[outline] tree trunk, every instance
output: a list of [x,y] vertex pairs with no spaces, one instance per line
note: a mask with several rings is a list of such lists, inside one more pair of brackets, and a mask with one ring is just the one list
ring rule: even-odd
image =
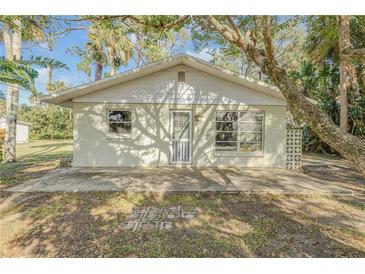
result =
[[[15,148],[12,144],[12,140],[14,132],[13,125],[15,124],[10,121],[14,118],[10,115],[11,111],[11,100],[13,93],[13,85],[9,84],[7,87],[6,113],[6,125],[5,129],[6,133],[3,146],[3,153],[4,157],[3,157],[5,161],[12,161],[13,157],[15,160]],[[12,41],[11,32],[10,27],[6,24],[4,24],[3,31],[3,35],[6,57],[7,60],[11,61],[13,60]]]
[[136,32],[136,52],[137,54],[136,65],[138,69],[142,64],[142,47],[141,45],[142,41],[141,36],[139,32]]
[[88,66],[87,72],[87,76],[88,82],[91,82],[91,63],[89,63]]
[[[4,142],[4,158],[5,162],[12,162],[16,161],[16,132],[17,116],[19,100],[19,86],[14,84],[8,87],[7,107],[6,122],[6,134]],[[21,56],[21,22],[20,18],[14,19],[14,24],[18,27],[12,31],[12,38],[11,36],[11,32],[9,27],[5,23],[4,30],[4,39],[6,52],[6,56],[8,60],[20,60]]]
[[112,76],[116,74],[117,72],[117,68],[116,70],[114,59],[115,53],[112,47],[108,46],[106,47],[107,57],[110,69],[110,75]]
[[345,158],[351,161],[356,169],[365,177],[365,142],[359,138],[344,131],[337,126],[328,115],[320,111],[318,107],[307,100],[295,83],[288,75],[284,69],[280,67],[272,53],[268,55],[267,53],[273,50],[270,32],[270,28],[264,35],[264,39],[266,51],[257,48],[248,42],[240,34],[237,29],[234,32],[211,16],[207,17],[215,31],[219,33],[228,41],[238,46],[246,55],[248,59],[254,61],[280,90],[285,98],[287,102],[290,111],[297,120],[306,122],[313,131],[325,142],[341,154]]
[[11,30],[10,27],[6,24],[4,24],[3,33],[4,33],[3,36],[5,48],[6,59],[10,61],[14,60],[13,59],[13,55],[12,44]]
[[94,80],[96,81],[101,79],[102,78],[102,74],[103,66],[101,63],[97,62],[96,61],[95,68],[95,75]]
[[48,76],[47,89],[50,94],[50,90],[53,82],[53,67],[49,65],[47,67]]
[[342,60],[341,59],[339,68],[340,76],[340,128],[345,131],[349,130],[348,129],[348,109],[347,90],[347,85],[346,81],[347,77],[347,73],[346,70],[347,64],[346,60]]
[[351,49],[350,34],[350,16],[338,16],[339,41],[340,61],[340,69],[339,67],[340,73],[340,128],[345,131],[349,130],[348,129],[348,101],[347,96],[349,84],[348,81],[349,76],[347,70],[348,66],[347,55]]
[[301,93],[283,69],[279,68],[276,64],[267,66],[264,71],[276,85],[279,88],[286,99],[290,111],[298,120],[306,122],[313,131],[325,142],[341,154],[345,158],[352,161],[357,170],[365,176],[365,142],[359,138],[346,132],[338,127],[327,114],[320,111],[318,107],[309,102]]

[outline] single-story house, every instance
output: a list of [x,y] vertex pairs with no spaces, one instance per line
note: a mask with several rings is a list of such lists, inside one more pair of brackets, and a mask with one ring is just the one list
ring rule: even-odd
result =
[[[32,125],[29,123],[21,121],[17,121],[16,130],[16,143],[28,143],[29,141],[29,127]],[[1,129],[5,129],[6,127],[6,118],[4,117],[0,117],[0,127]]]
[[281,92],[276,88],[221,68],[191,56],[180,54],[124,73],[62,91],[42,98],[43,102],[69,107],[73,109],[73,133],[74,145],[73,166],[81,167],[122,166],[160,166],[181,165],[204,166],[231,165],[255,167],[286,167],[286,115],[287,105]]

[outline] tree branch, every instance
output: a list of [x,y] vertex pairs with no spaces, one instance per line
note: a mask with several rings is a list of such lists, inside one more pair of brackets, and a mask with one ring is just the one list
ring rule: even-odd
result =
[[231,16],[226,16],[227,19],[230,24],[231,28],[233,29],[236,34],[238,38],[238,39],[242,38],[242,34],[240,32],[238,28],[234,22]]
[[174,21],[167,24],[153,25],[150,24],[145,22],[136,16],[130,15],[108,15],[104,16],[87,16],[79,18],[71,19],[68,18],[52,17],[56,20],[68,22],[92,21],[94,22],[97,21],[102,21],[112,19],[118,19],[122,21],[126,21],[124,20],[129,19],[133,21],[138,24],[150,27],[161,30],[165,30],[170,29],[184,22],[189,19],[190,15],[185,15]]
[[365,61],[365,48],[360,48],[362,49],[353,49],[347,54],[345,54],[345,58],[346,58],[358,61]]
[[65,37],[63,35],[69,34],[70,32],[78,30],[86,30],[89,28],[85,27],[73,27],[69,28],[64,28],[66,29],[60,32],[56,32],[51,34],[55,36],[61,36],[57,38],[61,38]]
[[128,17],[128,18],[135,22],[139,24],[157,29],[161,30],[165,30],[170,29],[186,21],[190,16],[188,15],[181,16],[180,18],[174,21],[167,24],[153,25],[147,23],[142,20],[136,16],[131,16],[133,15],[129,16]]
[[[245,51],[247,50],[247,44],[243,36],[240,37],[234,34],[231,29],[227,26],[223,24],[222,24],[212,16],[208,16],[206,17],[208,21],[208,22],[212,24],[213,28],[217,31],[224,37],[229,41],[236,44],[237,45],[242,49]],[[234,24],[232,20],[233,26]]]
[[163,26],[162,25],[163,29],[169,29],[175,27],[177,25],[182,23],[186,21],[189,17],[188,15],[185,15],[181,17],[177,20]]
[[70,22],[77,22],[95,20],[99,20],[99,21],[111,19],[124,19],[129,17],[131,17],[127,15],[121,16],[123,15],[107,15],[105,16],[85,16],[73,19],[68,18],[52,17],[54,19],[59,21]]
[[271,32],[271,16],[264,16],[263,19],[263,35],[266,53],[268,61],[272,62],[276,61],[274,59],[274,49],[272,41]]

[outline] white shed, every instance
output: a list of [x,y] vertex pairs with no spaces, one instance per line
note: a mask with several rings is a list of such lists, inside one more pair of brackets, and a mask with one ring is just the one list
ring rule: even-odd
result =
[[[26,122],[20,121],[17,122],[16,131],[16,143],[28,143],[29,141],[29,128],[31,125],[31,124]],[[6,127],[6,118],[4,117],[0,117],[0,128],[5,129]]]
[[257,167],[286,167],[286,103],[280,91],[276,88],[210,64],[194,57],[182,54],[169,58],[120,74],[43,97],[42,101],[73,108],[73,133],[74,145],[73,166],[164,166],[181,165],[204,166],[231,165]]

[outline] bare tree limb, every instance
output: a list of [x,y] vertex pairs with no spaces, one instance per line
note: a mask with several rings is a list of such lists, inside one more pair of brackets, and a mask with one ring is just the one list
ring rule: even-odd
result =
[[69,28],[64,28],[66,29],[60,32],[56,32],[51,35],[58,36],[60,36],[56,38],[62,38],[66,35],[73,31],[83,30],[87,30],[89,28],[85,27],[73,27]]
[[231,16],[226,16],[227,19],[230,24],[231,28],[233,29],[237,36],[237,40],[238,39],[242,38],[242,35],[240,31],[234,22]]
[[263,19],[263,32],[265,48],[268,60],[268,61],[273,62],[274,60],[274,49],[272,41],[271,32],[271,16],[264,16]]
[[72,19],[70,18],[62,18],[53,16],[52,18],[59,21],[70,22],[77,22],[95,20],[100,20],[98,21],[113,19],[122,19],[122,20],[127,18],[131,16],[126,15],[122,16],[123,15],[105,15],[103,16],[85,16],[77,18]]
[[[231,29],[228,26],[221,23],[212,16],[207,16],[208,21],[212,24],[213,28],[217,31],[229,41],[236,44],[237,45],[245,51],[247,50],[247,44],[243,36],[239,37],[239,36],[233,34]],[[232,20],[232,22],[234,26],[234,22]]]

